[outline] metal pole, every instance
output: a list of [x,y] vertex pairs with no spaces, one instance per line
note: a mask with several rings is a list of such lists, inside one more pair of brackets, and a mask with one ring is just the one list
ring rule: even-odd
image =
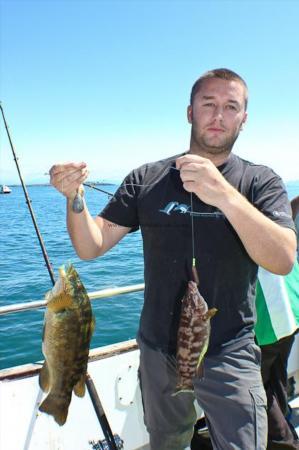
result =
[[[55,282],[55,278],[54,273],[52,269],[46,249],[44,245],[42,237],[39,231],[38,227],[31,204],[31,201],[28,194],[26,186],[23,180],[18,162],[14,148],[11,138],[1,102],[0,103],[0,107],[5,127],[18,172],[19,176],[23,189],[26,200],[34,226],[42,251],[45,260],[49,275],[54,286]],[[93,398],[96,392],[95,387],[90,391],[90,383],[91,379],[87,372],[86,379],[87,377],[86,383],[96,413],[98,418],[101,417],[106,419],[99,421],[105,436],[109,436],[108,445],[110,450],[117,450],[116,444],[106,417],[101,404],[97,395],[97,398]],[[106,428],[108,423],[109,430]],[[112,435],[110,439],[110,434]]]
[[89,374],[87,374],[86,379],[86,385],[91,399],[97,416],[102,428],[106,441],[108,445],[110,450],[117,450],[117,448],[114,437],[109,424],[99,397],[97,392],[93,381]]
[[[106,298],[124,294],[136,292],[144,290],[144,284],[138,284],[134,285],[126,286],[121,287],[109,288],[98,291],[94,291],[89,293],[88,294],[90,300]],[[46,307],[46,300],[38,300],[36,301],[31,301],[22,303],[18,303],[10,305],[5,305],[0,307],[0,316],[3,315],[42,308]]]

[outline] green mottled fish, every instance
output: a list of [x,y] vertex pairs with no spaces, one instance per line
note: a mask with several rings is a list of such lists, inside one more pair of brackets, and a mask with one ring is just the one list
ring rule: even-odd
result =
[[90,301],[86,291],[74,267],[70,264],[65,270],[62,266],[59,270],[59,277],[51,291],[46,294],[47,308],[45,314],[43,340],[43,350],[45,361],[39,376],[39,383],[42,390],[48,394],[38,409],[53,416],[58,425],[63,425],[66,421],[73,390],[77,396],[83,397],[85,393],[85,382],[90,342],[94,327],[94,321]]
[[197,284],[193,281],[189,281],[187,290],[182,300],[182,305],[180,321],[178,332],[177,347],[177,360],[178,378],[175,395],[180,392],[189,392],[194,390],[192,379],[200,372],[202,362],[208,347],[210,332],[210,320],[218,310],[215,307],[209,310],[207,304],[204,299],[198,291]]

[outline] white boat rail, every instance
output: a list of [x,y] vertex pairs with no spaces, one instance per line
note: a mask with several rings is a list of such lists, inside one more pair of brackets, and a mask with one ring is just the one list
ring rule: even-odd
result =
[[[101,299],[115,296],[125,294],[136,292],[144,290],[144,283],[140,283],[142,284],[138,284],[120,287],[108,288],[101,290],[95,291],[88,293],[90,300]],[[0,315],[3,315],[17,312],[42,308],[46,307],[46,300],[38,300],[36,301],[32,301],[24,303],[20,303],[9,305],[7,305],[0,307]]]

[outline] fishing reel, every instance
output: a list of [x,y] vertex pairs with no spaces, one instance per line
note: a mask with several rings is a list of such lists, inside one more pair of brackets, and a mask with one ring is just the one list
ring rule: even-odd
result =
[[[111,445],[105,438],[104,440],[98,441],[89,441],[89,444],[92,445],[92,450],[111,450]],[[115,434],[113,437],[116,445],[116,449],[118,450],[122,450],[124,447],[124,442],[119,436]]]

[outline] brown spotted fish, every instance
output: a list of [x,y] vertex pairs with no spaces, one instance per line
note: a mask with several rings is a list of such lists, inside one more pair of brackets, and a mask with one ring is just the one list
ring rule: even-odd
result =
[[59,269],[59,277],[51,291],[46,294],[47,308],[45,315],[45,319],[43,339],[43,350],[45,361],[39,376],[39,383],[42,390],[48,394],[38,409],[53,416],[56,422],[61,426],[65,423],[73,391],[78,396],[83,397],[85,392],[85,383],[89,350],[90,341],[94,327],[94,320],[88,295],[74,267],[70,264],[65,271],[64,267]]
[[182,305],[181,314],[178,332],[177,347],[177,360],[178,380],[175,394],[186,391],[189,392],[194,390],[192,380],[200,371],[202,361],[208,347],[210,332],[210,320],[218,310],[215,308],[208,310],[207,304],[198,291],[197,284],[193,281],[189,281],[187,290],[182,300]]

